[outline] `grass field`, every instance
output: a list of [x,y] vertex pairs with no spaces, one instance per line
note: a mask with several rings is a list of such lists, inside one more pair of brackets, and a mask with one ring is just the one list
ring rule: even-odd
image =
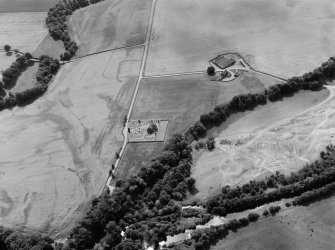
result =
[[211,250],[219,250],[223,249],[236,250],[249,249],[265,250],[269,249],[278,250],[276,249],[298,250],[333,249],[335,242],[335,221],[334,217],[335,197],[330,198],[310,205],[306,207],[296,207],[280,213],[274,217],[270,216],[239,230],[235,233],[231,233],[225,238],[219,241],[215,246],[211,247]]
[[43,40],[36,48],[32,53],[33,56],[37,58],[38,58],[43,55],[46,55],[55,58],[59,59],[60,55],[61,54],[65,52],[64,46],[61,40],[59,40],[57,41],[50,37],[50,35],[47,35]]
[[[279,83],[278,81],[267,77],[250,72],[246,72],[234,81],[225,83],[209,81],[207,75],[201,75],[177,77],[169,77],[146,79],[142,81],[131,118],[132,120],[145,119],[158,119],[169,120],[168,129],[166,139],[172,134],[182,132],[191,126],[199,118],[202,113],[211,111],[216,104],[227,102],[234,96],[243,93],[252,93],[257,92],[273,84]],[[117,178],[130,176],[142,167],[162,149],[163,143],[153,147],[153,143],[137,144],[132,143],[127,145],[127,149],[124,156],[118,171]]]
[[21,74],[16,83],[14,87],[9,90],[13,93],[17,92],[21,92],[27,89],[34,87],[34,86],[37,81],[36,80],[36,74],[39,66],[38,63],[33,63],[35,64],[29,67]]
[[28,13],[0,13],[0,22],[1,26],[0,39],[0,45],[2,49],[5,44],[11,45],[12,49],[18,49],[23,52],[33,52],[36,48],[41,42],[47,34],[47,30],[44,26],[44,20],[46,16],[46,13],[39,13],[31,12],[33,13],[26,12]]
[[[151,5],[151,0],[107,0],[103,2],[77,11],[71,16],[69,23],[72,35],[80,46],[77,55],[82,55],[112,48],[135,45],[144,43],[146,34],[149,13]],[[91,18],[93,17],[100,17],[98,18]]]
[[59,0],[0,0],[0,13],[25,12],[44,12],[48,11],[49,8],[54,6]]
[[16,57],[17,56],[13,53],[5,54],[7,53],[1,52],[0,53],[0,72],[1,72],[6,69],[10,67],[11,63],[15,61]]
[[[317,92],[300,92],[293,97],[285,98],[281,102],[271,103],[258,107],[254,110],[234,115],[225,123],[221,126],[212,130],[208,135],[216,138],[216,148],[213,152],[205,151],[194,152],[195,165],[192,169],[192,175],[196,180],[196,186],[199,191],[192,199],[202,199],[216,193],[225,185],[242,184],[252,179],[264,177],[278,170],[287,174],[298,169],[311,160],[315,160],[326,145],[330,143],[335,132],[332,128],[333,122],[331,118],[333,113],[329,108],[335,104],[334,98],[330,96],[328,89]],[[231,141],[231,145],[219,143],[224,139]],[[317,105],[327,99],[327,103]],[[327,97],[331,97],[329,101]]]
[[183,1],[175,0],[162,0],[157,2],[153,31],[146,70],[146,75],[204,70],[207,66],[207,62],[221,52],[238,51],[249,60],[255,68],[285,77],[304,73],[314,68],[327,59],[335,54],[335,27],[333,23],[334,9],[332,0],[325,0],[317,1],[313,0],[301,1],[273,0],[196,0],[187,0]]
[[[123,118],[128,109],[137,78],[143,51],[142,47],[105,53],[87,58],[67,65],[62,68],[44,96],[25,108],[16,108],[12,111],[8,110],[0,112],[1,129],[0,138],[0,163],[1,167],[0,178],[0,224],[6,226],[25,226],[29,229],[38,229],[52,233],[56,230],[63,232],[74,226],[76,219],[81,216],[87,202],[104,188],[115,153],[120,147],[123,141],[122,131],[123,127]],[[128,76],[119,77],[119,72],[129,72]],[[131,71],[123,69],[131,65]]]

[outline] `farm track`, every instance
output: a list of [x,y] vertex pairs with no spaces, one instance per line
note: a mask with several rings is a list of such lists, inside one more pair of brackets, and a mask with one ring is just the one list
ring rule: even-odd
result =
[[[141,82],[144,76],[144,74],[146,63],[148,52],[151,36],[155,9],[157,0],[153,0],[151,7],[149,18],[146,40],[145,45],[144,43],[145,48],[143,54],[140,70],[138,79],[132,98],[128,113],[126,117],[125,127],[124,128],[122,132],[124,139],[123,144],[119,153],[119,157],[116,162],[114,166],[115,168],[113,171],[113,175],[115,176],[118,170],[118,167],[120,163],[126,147],[128,142],[128,130],[129,122],[137,96],[140,85]],[[114,185],[111,184],[112,180],[112,176],[109,176],[106,184],[109,189],[110,193],[112,193],[114,189]],[[139,46],[144,46],[142,45],[136,45]]]

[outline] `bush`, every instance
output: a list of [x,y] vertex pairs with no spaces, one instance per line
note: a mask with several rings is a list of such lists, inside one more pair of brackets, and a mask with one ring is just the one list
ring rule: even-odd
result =
[[4,46],[4,50],[7,52],[9,52],[11,50],[11,46],[7,44],[7,45]]
[[207,69],[207,74],[211,76],[215,74],[215,68],[213,66],[209,66]]
[[254,222],[258,220],[259,216],[259,214],[255,213],[251,213],[248,215],[248,219],[250,222]]

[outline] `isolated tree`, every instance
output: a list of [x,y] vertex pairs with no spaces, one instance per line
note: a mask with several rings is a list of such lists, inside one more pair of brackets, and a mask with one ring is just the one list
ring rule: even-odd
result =
[[158,131],[158,128],[156,124],[152,123],[151,123],[147,130],[147,133],[150,135]]
[[11,46],[7,44],[7,45],[4,46],[4,50],[7,52],[9,52],[11,50]]
[[210,76],[215,74],[215,68],[213,66],[209,66],[207,69],[207,74],[210,75]]

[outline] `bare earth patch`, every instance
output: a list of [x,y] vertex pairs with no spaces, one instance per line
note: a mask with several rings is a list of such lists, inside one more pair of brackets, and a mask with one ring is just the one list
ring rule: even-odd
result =
[[317,158],[319,153],[328,144],[333,141],[331,137],[335,132],[332,128],[333,122],[331,118],[333,113],[330,107],[335,105],[335,100],[327,89],[317,92],[304,91],[299,93],[292,97],[286,98],[282,101],[258,107],[254,110],[234,115],[223,125],[210,131],[209,136],[214,136],[216,141],[216,149],[211,152],[205,151],[195,152],[195,163],[192,169],[192,175],[196,180],[196,185],[199,191],[195,197],[202,199],[211,195],[221,190],[222,186],[229,185],[239,185],[256,178],[261,178],[278,170],[286,174],[299,169],[308,162]]

